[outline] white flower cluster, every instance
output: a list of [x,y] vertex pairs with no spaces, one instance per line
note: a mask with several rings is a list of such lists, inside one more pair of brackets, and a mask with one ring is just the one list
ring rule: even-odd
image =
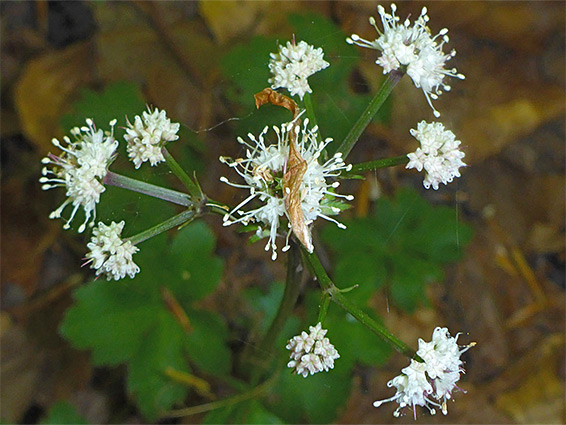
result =
[[[350,44],[355,44],[359,46],[379,50],[383,53],[375,62],[382,67],[384,74],[400,68],[410,76],[417,88],[421,88],[436,117],[441,116],[432,104],[431,99],[436,99],[443,91],[448,91],[452,88],[444,81],[444,76],[455,77],[463,80],[465,76],[457,72],[455,68],[445,69],[446,62],[456,55],[455,49],[446,55],[442,50],[445,43],[449,41],[446,28],[442,29],[437,35],[432,36],[428,23],[429,19],[426,7],[422,9],[421,14],[412,26],[408,18],[401,24],[399,24],[400,18],[395,15],[396,5],[391,3],[392,14],[387,13],[381,5],[377,7],[383,26],[383,34],[377,26],[375,18],[370,17],[370,23],[377,31],[380,37],[371,42],[361,38],[356,34],[352,34],[346,41]],[[437,38],[441,39],[439,44]]]
[[143,112],[142,117],[138,115],[134,117],[134,125],[129,122],[124,137],[128,144],[127,149],[128,155],[134,164],[137,170],[143,162],[149,161],[152,167],[165,160],[161,150],[165,143],[177,140],[178,136],[177,133],[180,127],[180,123],[171,123],[170,119],[166,117],[165,110],[154,109],[153,111]]
[[[233,159],[220,156],[220,161],[235,169],[240,176],[245,180],[245,184],[232,183],[225,177],[221,177],[221,181],[235,187],[248,189],[251,194],[224,217],[224,226],[236,223],[247,225],[254,222],[259,223],[256,235],[260,238],[270,236],[265,250],[272,248],[272,260],[277,258],[277,247],[275,242],[280,226],[280,218],[287,213],[285,206],[285,195],[283,191],[283,176],[286,170],[291,132],[297,137],[299,154],[306,162],[307,168],[302,181],[300,191],[301,207],[307,226],[319,217],[334,222],[341,228],[346,227],[329,216],[341,212],[337,198],[354,199],[351,195],[346,196],[333,192],[339,186],[339,182],[329,183],[326,179],[338,176],[341,170],[348,170],[352,167],[344,163],[340,153],[324,162],[318,162],[325,148],[333,139],[328,138],[322,142],[317,141],[318,126],[308,129],[309,122],[306,118],[302,128],[294,122],[287,123],[273,129],[277,137],[277,143],[268,145],[264,139],[269,129],[265,127],[257,139],[253,134],[248,134],[251,144],[238,137],[238,142],[247,147],[246,158]],[[240,209],[256,198],[262,203],[260,207],[244,212]],[[287,233],[287,242],[282,251],[288,250],[289,229]],[[241,217],[234,219],[236,213]]]
[[309,335],[304,331],[299,335],[292,338],[286,346],[287,349],[291,351],[290,358],[292,360],[288,362],[287,367],[294,369],[295,373],[299,374],[306,378],[309,374],[312,375],[318,372],[327,371],[334,368],[334,360],[340,357],[339,353],[326,337],[327,329],[322,329],[320,321],[316,326],[309,326]]
[[300,41],[298,44],[287,42],[286,46],[279,46],[279,53],[270,53],[269,69],[274,77],[268,80],[272,89],[285,88],[289,91],[292,96],[297,95],[302,99],[306,93],[313,93],[308,83],[307,78],[313,74],[328,67],[330,64],[323,59],[324,52],[320,47],[316,49],[304,41]]
[[438,189],[440,183],[446,184],[453,181],[454,177],[460,177],[459,168],[466,165],[462,160],[466,154],[459,149],[461,142],[455,138],[454,132],[446,130],[443,124],[438,122],[434,123],[429,123],[422,121],[417,125],[417,130],[411,129],[411,135],[417,139],[421,145],[416,151],[407,155],[409,162],[405,168],[416,168],[419,172],[425,169],[425,178],[423,182],[424,187],[428,189],[432,186],[434,190]]
[[388,399],[373,402],[374,407],[378,407],[387,402],[392,401],[399,403],[399,407],[394,412],[394,417],[399,417],[407,406],[411,408],[416,420],[416,406],[426,407],[433,416],[436,412],[435,407],[440,409],[445,416],[448,412],[446,402],[452,398],[451,392],[455,389],[463,391],[455,385],[460,377],[460,373],[464,373],[463,362],[460,358],[461,354],[476,344],[474,343],[462,347],[457,344],[458,335],[451,337],[447,328],[436,327],[433,333],[432,341],[427,343],[420,339],[417,354],[423,359],[424,363],[411,360],[410,365],[402,370],[402,374],[388,382],[387,387],[396,387],[397,391],[395,395]]
[[120,223],[113,222],[108,226],[101,222],[93,230],[93,235],[86,247],[91,251],[86,254],[87,262],[86,264],[91,263],[91,268],[96,270],[97,277],[102,274],[106,276],[108,280],[119,280],[128,275],[132,278],[141,270],[133,261],[131,256],[140,250],[129,241],[124,241],[120,236],[125,224],[122,220]]
[[43,190],[59,187],[65,187],[67,198],[62,205],[50,214],[51,219],[61,217],[62,212],[69,203],[74,207],[69,218],[63,227],[68,229],[78,209],[82,207],[86,216],[84,223],[78,228],[79,234],[84,231],[91,218],[90,225],[93,226],[96,216],[96,205],[99,201],[101,193],[105,191],[103,181],[108,172],[108,168],[115,156],[118,143],[113,136],[113,130],[116,120],[110,123],[112,130],[105,134],[102,129],[97,130],[92,120],[86,119],[87,126],[72,128],[71,133],[75,140],[73,142],[68,136],[64,137],[65,147],[56,139],[51,140],[53,144],[64,152],[59,156],[50,153],[42,161],[43,167],[40,181]]

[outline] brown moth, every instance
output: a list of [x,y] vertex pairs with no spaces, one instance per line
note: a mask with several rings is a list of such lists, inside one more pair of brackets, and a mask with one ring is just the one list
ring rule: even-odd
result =
[[301,157],[297,143],[297,139],[300,126],[300,120],[298,119],[299,109],[297,105],[293,100],[286,96],[276,92],[270,88],[266,88],[262,92],[258,93],[254,96],[257,108],[267,103],[283,107],[292,112],[295,125],[289,132],[289,156],[287,162],[286,171],[283,177],[283,186],[285,206],[292,230],[295,235],[309,252],[313,252],[312,238],[301,207],[301,187],[304,175],[307,170],[307,162]]

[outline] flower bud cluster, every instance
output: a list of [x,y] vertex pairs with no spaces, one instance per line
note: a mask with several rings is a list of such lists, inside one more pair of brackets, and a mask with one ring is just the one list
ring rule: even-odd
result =
[[327,371],[334,368],[334,361],[340,357],[339,353],[326,337],[327,329],[322,329],[320,321],[316,326],[309,326],[309,335],[304,331],[299,335],[292,338],[287,345],[286,348],[291,351],[290,360],[286,366],[293,369],[295,373],[306,377],[322,371]]
[[93,230],[93,235],[87,247],[90,251],[86,256],[87,264],[91,263],[91,268],[96,270],[96,276],[102,275],[106,276],[107,280],[119,280],[123,278],[128,274],[131,279],[140,271],[139,267],[134,263],[132,257],[139,249],[130,242],[121,239],[121,233],[126,222],[122,221],[118,223],[113,222],[108,226],[101,222]]
[[171,123],[170,119],[166,117],[166,111],[157,109],[151,111],[143,112],[141,118],[139,115],[135,116],[133,125],[128,120],[128,126],[124,138],[128,144],[127,149],[128,155],[130,159],[134,164],[137,170],[143,162],[149,161],[152,167],[165,160],[161,149],[164,144],[178,139],[177,133],[180,127],[180,123]]
[[324,52],[320,47],[316,49],[304,41],[300,41],[297,45],[293,40],[293,43],[287,41],[286,46],[279,46],[279,52],[270,54],[269,70],[274,75],[269,81],[272,89],[285,88],[290,92],[291,96],[299,95],[301,101],[306,93],[313,93],[308,83],[307,78],[315,73],[328,67],[330,64],[323,59]]
[[423,183],[424,187],[428,190],[431,186],[434,190],[438,189],[440,183],[447,184],[453,181],[454,177],[460,177],[459,168],[467,165],[461,160],[465,157],[465,153],[459,149],[461,142],[455,138],[454,132],[446,130],[443,124],[438,122],[434,123],[428,123],[422,120],[418,125],[416,130],[410,129],[411,134],[419,141],[421,146],[414,152],[407,155],[409,162],[405,168],[416,168],[419,172],[425,169],[425,177]]

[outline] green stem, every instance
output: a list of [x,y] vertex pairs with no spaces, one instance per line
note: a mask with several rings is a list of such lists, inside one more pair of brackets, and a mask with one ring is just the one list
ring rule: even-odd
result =
[[[311,128],[318,125],[318,124],[311,98],[310,93],[305,93],[304,98],[303,98],[307,116],[309,119]],[[323,140],[322,139],[320,132],[320,128],[318,132],[317,130],[317,140],[319,143]]]
[[161,151],[165,159],[167,164],[171,170],[179,179],[188,190],[193,199],[201,199],[202,195],[200,187],[194,182],[182,168],[165,147],[161,147]]
[[[287,273],[285,287],[283,297],[275,317],[271,323],[269,328],[255,350],[255,355],[259,358],[266,358],[266,352],[270,351],[271,347],[291,314],[300,293],[300,284],[303,271],[303,267],[301,261],[301,255],[298,245],[291,241],[291,247],[288,253],[287,266]],[[252,374],[252,384],[259,379],[262,370],[256,369],[260,372]]]
[[311,271],[316,278],[324,292],[328,294],[330,299],[354,317],[365,326],[381,338],[388,344],[400,353],[410,358],[421,362],[423,361],[416,353],[413,349],[392,334],[344,296],[339,288],[336,287],[324,269],[316,253],[309,254],[305,249],[302,249],[303,256],[308,264]]
[[342,152],[344,158],[346,158],[365,129],[367,127],[399,81],[404,74],[399,71],[392,71],[382,85],[365,110],[337,149],[338,152]]
[[408,157],[405,155],[401,156],[376,160],[361,163],[354,165],[350,171],[344,171],[341,175],[341,177],[346,177],[354,175],[357,175],[362,172],[375,170],[379,168],[383,168],[388,167],[405,164],[409,161]]
[[167,412],[163,417],[171,418],[178,417],[183,417],[206,412],[220,408],[232,406],[238,403],[251,399],[259,398],[264,392],[266,392],[279,376],[279,373],[275,373],[271,378],[257,386],[246,392],[241,393],[231,397],[197,406],[174,410]]
[[330,302],[330,296],[325,292],[323,292],[321,298],[319,309],[318,322],[322,325],[324,325],[324,321],[326,317],[328,310]]
[[148,239],[164,232],[173,228],[189,222],[195,219],[197,215],[193,209],[189,209],[184,211],[177,215],[172,217],[165,221],[149,229],[131,237],[127,238],[134,246]]
[[181,192],[158,186],[108,171],[103,183],[114,186],[130,190],[174,203],[183,206],[192,206],[193,204],[189,195]]

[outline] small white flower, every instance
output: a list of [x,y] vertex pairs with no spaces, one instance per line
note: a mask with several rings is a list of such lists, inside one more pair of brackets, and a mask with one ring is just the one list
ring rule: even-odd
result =
[[86,264],[91,263],[91,268],[96,270],[96,276],[105,275],[109,281],[110,279],[119,280],[128,275],[132,278],[141,270],[133,261],[131,256],[140,250],[129,241],[124,241],[120,236],[126,222],[122,221],[118,223],[113,222],[108,226],[101,222],[93,230],[93,235],[86,247],[91,251],[86,254],[87,261]]
[[290,368],[294,369],[294,372],[301,375],[306,378],[309,374],[312,375],[318,372],[327,371],[334,368],[334,360],[341,356],[330,342],[325,336],[328,330],[322,329],[320,321],[316,326],[309,326],[309,335],[304,331],[299,335],[292,338],[285,347],[291,351],[290,360],[287,365]]
[[272,89],[285,88],[289,91],[292,96],[297,95],[302,99],[306,93],[313,93],[308,83],[307,78],[317,72],[328,67],[330,64],[323,59],[324,54],[322,48],[315,48],[304,41],[300,41],[298,44],[287,42],[286,46],[279,45],[279,52],[270,54],[269,70],[273,74],[273,78],[268,80]]
[[443,124],[438,122],[434,123],[429,123],[422,121],[417,125],[417,130],[411,129],[410,134],[419,141],[421,145],[416,151],[407,155],[409,161],[406,167],[407,169],[416,168],[419,172],[425,169],[425,177],[423,181],[424,188],[428,189],[432,186],[434,190],[438,189],[440,183],[447,184],[453,181],[454,177],[460,177],[459,168],[467,165],[462,161],[466,154],[459,149],[461,142],[455,138],[454,132],[446,130]]
[[124,137],[128,144],[127,149],[129,158],[134,164],[137,170],[143,162],[149,161],[152,167],[165,160],[161,151],[165,143],[177,140],[178,136],[177,133],[180,127],[180,123],[171,123],[170,119],[166,117],[165,110],[154,109],[153,112],[149,110],[142,113],[142,117],[136,115],[134,119],[134,125],[129,122]]
[[[336,198],[354,199],[351,195],[346,196],[335,193],[334,190],[339,186],[338,182],[331,183],[326,180],[337,177],[342,169],[351,169],[351,165],[345,165],[340,153],[323,162],[318,162],[325,148],[333,139],[329,138],[320,143],[317,140],[318,126],[308,130],[308,119],[305,119],[303,127],[299,127],[295,122],[287,123],[273,129],[277,137],[277,144],[267,144],[265,138],[270,128],[265,127],[258,137],[248,133],[251,144],[239,137],[238,142],[247,147],[246,158],[233,159],[221,156],[220,161],[234,169],[244,179],[245,184],[232,183],[222,176],[221,181],[235,187],[248,189],[251,194],[224,217],[224,226],[236,223],[247,225],[254,222],[259,224],[256,234],[259,238],[269,237],[265,250],[272,249],[272,259],[276,260],[277,254],[276,237],[278,236],[282,219],[287,213],[285,206],[285,195],[283,191],[283,180],[289,154],[289,142],[290,132],[296,132],[299,152],[307,164],[300,191],[302,211],[308,226],[318,217],[334,222],[341,228],[346,227],[329,216],[340,213],[339,203]],[[263,205],[245,212],[242,208],[254,199],[258,199]],[[289,247],[288,242],[282,250],[286,251]],[[285,230],[288,239],[291,231]],[[241,216],[234,220],[235,213]]]
[[53,144],[64,152],[59,156],[50,153],[41,161],[45,166],[42,170],[42,176],[39,180],[43,190],[59,187],[65,187],[67,198],[62,205],[50,214],[51,219],[61,217],[62,212],[68,204],[73,204],[73,209],[70,217],[62,227],[68,229],[78,209],[82,207],[85,213],[85,220],[78,230],[81,234],[85,229],[87,224],[93,225],[96,217],[96,205],[99,201],[101,193],[105,191],[103,183],[110,164],[115,157],[118,143],[113,136],[113,130],[116,120],[110,122],[111,132],[105,134],[101,129],[97,130],[92,120],[86,119],[87,126],[72,128],[71,133],[75,140],[73,142],[68,136],[64,136],[65,147],[56,139],[51,140]]
[[[442,51],[444,44],[449,41],[446,27],[433,37],[428,24],[429,19],[426,7],[422,9],[421,14],[412,26],[408,18],[400,25],[400,17],[395,15],[397,7],[393,2],[391,14],[387,13],[381,5],[377,7],[383,26],[383,32],[377,27],[375,18],[370,17],[369,21],[379,34],[378,38],[373,41],[369,41],[361,38],[355,33],[345,40],[350,44],[355,44],[361,47],[379,50],[383,53],[375,62],[383,67],[383,74],[399,69],[408,74],[417,88],[421,88],[436,117],[441,115],[433,106],[431,99],[437,99],[443,91],[450,91],[451,87],[443,80],[445,76],[465,79],[464,75],[457,72],[455,68],[449,69],[445,68],[446,63],[457,53],[453,49],[448,55]],[[439,44],[438,38],[442,39]]]
[[416,419],[416,406],[426,407],[433,416],[436,412],[435,407],[440,408],[445,416],[447,412],[446,401],[452,398],[451,394],[454,389],[463,391],[455,385],[460,377],[460,373],[464,373],[463,363],[459,356],[473,346],[475,342],[463,347],[457,345],[457,337],[451,337],[447,328],[438,327],[434,330],[432,341],[428,343],[420,339],[417,354],[423,359],[424,363],[411,360],[410,365],[402,370],[402,374],[388,382],[387,387],[396,387],[397,391],[393,397],[373,402],[374,407],[378,407],[389,401],[396,401],[399,405],[393,415],[397,417],[401,415],[406,407],[410,407],[413,411],[414,418]]

